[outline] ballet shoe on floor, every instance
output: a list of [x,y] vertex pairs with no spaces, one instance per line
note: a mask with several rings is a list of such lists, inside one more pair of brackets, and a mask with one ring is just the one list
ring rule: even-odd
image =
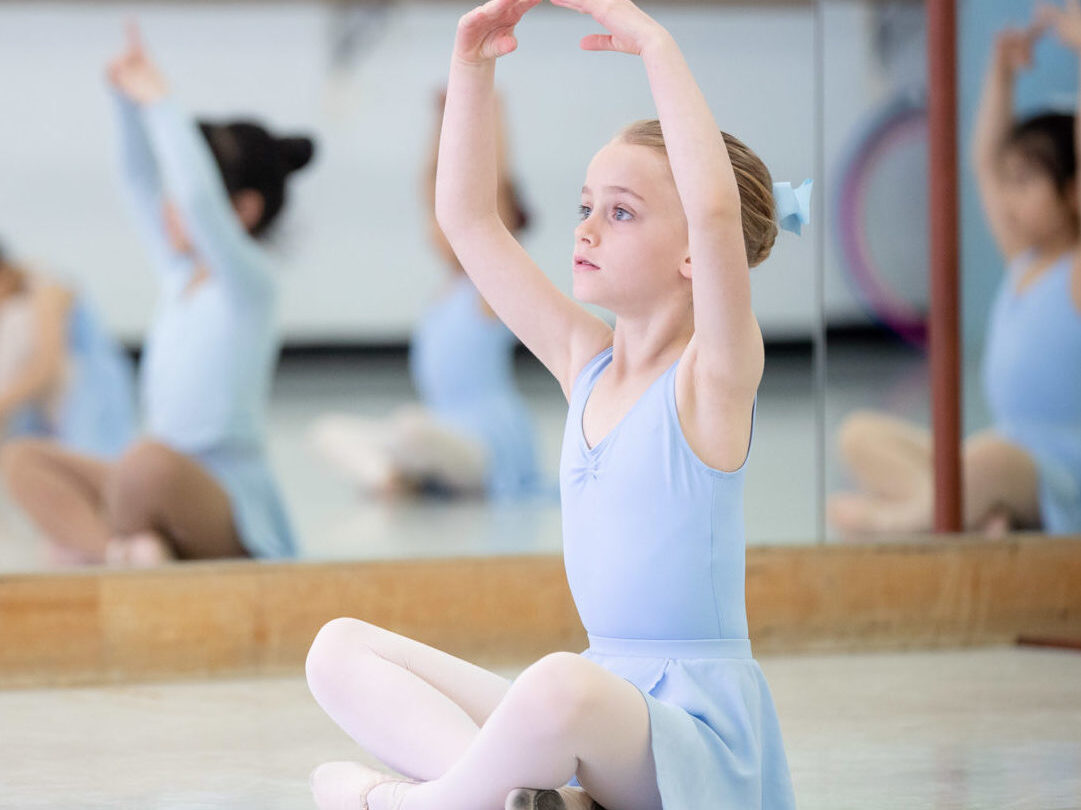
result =
[[[317,767],[311,774],[310,783],[312,793],[319,810],[369,810],[368,797],[377,786],[389,782],[406,783],[408,780],[367,767],[355,762],[341,761],[325,763]],[[401,799],[397,797],[399,804]]]
[[147,531],[128,536],[112,538],[108,543],[105,552],[105,562],[111,566],[140,568],[153,568],[175,559],[172,551],[162,537],[155,532]]

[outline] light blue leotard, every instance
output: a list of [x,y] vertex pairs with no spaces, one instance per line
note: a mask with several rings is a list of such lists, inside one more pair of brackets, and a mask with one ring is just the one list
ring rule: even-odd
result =
[[612,360],[609,348],[589,362],[574,382],[563,442],[560,477],[566,569],[570,588],[591,644],[583,655],[628,680],[642,691],[649,710],[653,754],[665,810],[736,808],[740,810],[791,810],[795,804],[777,716],[764,675],[751,654],[745,607],[744,468],[728,473],[710,468],[697,457],[684,437],[676,412],[675,385],[677,363],[656,380],[616,427],[593,448],[587,446],[582,428],[585,404],[600,375]]
[[[265,411],[280,344],[274,324],[276,293],[268,258],[239,223],[222,184],[213,156],[193,122],[168,100],[140,108],[118,97],[123,162],[134,210],[160,276],[161,293],[145,345],[141,373],[142,399],[149,436],[199,461],[228,493],[240,539],[253,556],[284,557],[295,553],[294,535],[264,450]],[[189,237],[211,275],[191,291],[187,289],[195,267],[194,258],[173,252],[163,225],[162,206],[166,196],[177,207]]]
[[429,308],[413,333],[410,355],[410,371],[422,402],[441,420],[483,446],[488,454],[487,491],[494,497],[512,497],[526,495],[535,491],[538,484],[534,431],[528,410],[514,383],[513,361],[515,338],[501,322],[484,314],[481,297],[467,277],[455,278],[451,291]]
[[82,297],[75,296],[67,317],[66,376],[61,396],[53,409],[27,405],[13,415],[9,429],[11,435],[50,437],[69,450],[104,458],[113,458],[120,454],[135,436],[134,375],[131,362],[117,343],[105,330]]
[[1019,295],[1015,288],[1032,260],[1026,253],[1014,261],[1002,283],[991,313],[983,363],[983,382],[996,433],[1024,448],[1035,461],[1039,472],[1039,495],[1043,530],[1055,534],[1081,534],[1081,314],[1074,303],[1071,288],[1073,254],[1066,254]]

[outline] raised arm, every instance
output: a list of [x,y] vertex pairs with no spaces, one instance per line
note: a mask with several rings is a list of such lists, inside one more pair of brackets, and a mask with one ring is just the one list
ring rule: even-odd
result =
[[196,252],[210,271],[227,284],[238,288],[245,296],[259,292],[269,293],[273,288],[262,252],[244,227],[231,202],[208,144],[193,120],[181,110],[171,98],[164,96],[143,107],[144,119],[161,166],[167,192],[178,211]]
[[[142,216],[156,219],[161,229],[162,205],[166,199],[175,206],[196,253],[210,271],[226,282],[242,288],[245,294],[270,288],[261,253],[243,226],[234,210],[209,147],[193,121],[181,111],[171,99],[165,79],[146,53],[137,26],[129,24],[127,49],[110,63],[108,73],[110,81],[121,98],[125,150],[132,150],[128,155],[128,175],[138,180],[139,198],[136,203],[143,206]],[[168,251],[167,238],[162,234],[160,238]]]
[[164,200],[159,172],[143,123],[139,106],[123,94],[116,91],[112,93],[118,132],[118,161],[125,194],[140,235],[153,255],[154,265],[161,268],[168,265],[171,250],[163,219],[163,206]]
[[639,55],[644,63],[663,132],[669,162],[687,220],[690,255],[695,334],[686,357],[695,368],[694,377],[721,396],[752,397],[761,378],[764,356],[760,330],[752,309],[749,270],[742,228],[740,195],[724,139],[681,52],[670,33],[628,0],[551,0],[555,3],[590,15],[611,33],[586,36],[581,43],[586,50],[609,50]]
[[437,166],[435,204],[438,223],[467,274],[497,315],[559,380],[565,394],[569,394],[574,376],[590,357],[611,343],[611,329],[562,293],[537,267],[498,216],[497,196],[499,143],[494,85],[495,60],[515,49],[514,27],[525,13],[540,0],[490,0],[460,18],[451,64]]
[[1001,149],[1013,123],[1013,86],[1017,73],[1031,65],[1033,45],[1044,29],[1044,25],[1035,25],[1024,29],[1008,29],[999,33],[986,74],[972,142],[972,158],[983,206],[994,238],[1001,252],[1008,261],[1014,259],[1026,246],[1010,224],[1003,198],[1001,172]]

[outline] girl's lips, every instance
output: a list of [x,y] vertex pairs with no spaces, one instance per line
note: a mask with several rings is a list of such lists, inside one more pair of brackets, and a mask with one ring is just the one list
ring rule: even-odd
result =
[[587,260],[578,256],[574,257],[573,265],[575,270],[589,271],[601,269],[598,266]]

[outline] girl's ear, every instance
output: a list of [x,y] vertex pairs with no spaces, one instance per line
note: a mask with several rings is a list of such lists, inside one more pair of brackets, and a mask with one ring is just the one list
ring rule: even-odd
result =
[[692,265],[691,258],[689,255],[685,257],[680,266],[680,275],[687,279],[691,279],[692,275]]
[[265,201],[262,194],[256,191],[246,189],[233,194],[231,198],[235,210],[240,221],[249,232],[260,222],[265,206]]

